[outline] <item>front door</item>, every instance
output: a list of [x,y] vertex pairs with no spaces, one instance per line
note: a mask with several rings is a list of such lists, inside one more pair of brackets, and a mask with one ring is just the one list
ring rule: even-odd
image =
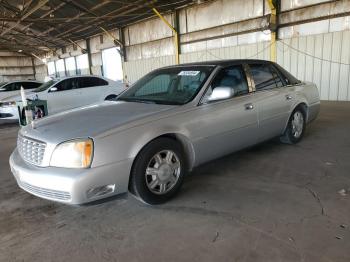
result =
[[[213,80],[204,98],[203,102],[196,111],[196,116],[193,117],[194,145],[194,149],[196,152],[196,165],[219,157],[253,144],[256,142],[257,122],[257,110],[252,100],[252,95],[249,91],[246,77],[242,66],[232,66],[221,70]],[[231,99],[211,102],[205,100],[216,87],[231,87],[234,91],[234,95]]]
[[60,81],[52,87],[45,93],[40,95],[39,99],[47,100],[49,114],[53,114],[57,113],[74,108],[79,107],[81,98],[79,94],[78,84],[77,78],[71,78]]

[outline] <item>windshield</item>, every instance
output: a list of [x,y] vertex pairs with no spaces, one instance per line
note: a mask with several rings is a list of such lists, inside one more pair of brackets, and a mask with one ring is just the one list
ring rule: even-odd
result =
[[33,92],[41,92],[46,90],[54,84],[58,82],[57,80],[51,80],[47,82],[46,82],[38,87],[37,89],[33,90]]
[[119,96],[117,100],[148,103],[167,104],[181,105],[185,104],[192,100],[197,94],[210,74],[214,67],[212,66],[185,66],[181,67],[166,68],[154,71],[148,74],[138,81],[131,87]]

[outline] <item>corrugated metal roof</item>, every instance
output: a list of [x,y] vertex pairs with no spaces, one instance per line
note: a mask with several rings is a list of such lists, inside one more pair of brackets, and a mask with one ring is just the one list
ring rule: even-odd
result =
[[65,46],[75,41],[83,39],[103,32],[100,26],[107,30],[119,28],[153,16],[152,6],[156,8],[162,13],[169,12],[184,6],[193,4],[204,1],[192,0],[178,0],[174,1],[160,0],[136,0],[132,1],[124,0],[30,0],[25,1],[21,0],[0,0],[0,49],[5,49],[15,51],[20,50],[38,53]]

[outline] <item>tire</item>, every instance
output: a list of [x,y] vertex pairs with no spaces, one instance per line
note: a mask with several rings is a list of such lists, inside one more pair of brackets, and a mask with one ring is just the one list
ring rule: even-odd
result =
[[105,99],[105,101],[109,101],[114,99],[117,98],[117,95],[108,95]]
[[172,139],[168,138],[159,138],[149,143],[138,155],[135,160],[132,168],[129,186],[129,190],[136,198],[145,203],[151,205],[158,205],[166,202],[176,195],[180,189],[182,185],[185,173],[188,170],[185,155],[181,145]]
[[286,129],[284,133],[280,138],[280,142],[287,144],[295,144],[299,142],[303,137],[305,132],[306,124],[305,118],[306,120],[305,114],[303,110],[299,108],[296,108],[291,115]]

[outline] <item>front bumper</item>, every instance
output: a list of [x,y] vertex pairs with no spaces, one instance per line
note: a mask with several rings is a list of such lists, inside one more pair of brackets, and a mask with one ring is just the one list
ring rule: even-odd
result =
[[17,106],[10,106],[6,107],[0,107],[0,119],[13,120],[17,120],[19,119],[18,110]]
[[[49,167],[42,168],[29,164],[22,159],[16,149],[12,154],[10,158],[10,164],[11,170],[18,183],[19,187],[28,192],[39,197],[59,202],[70,204],[82,204],[127,192],[128,188],[129,176],[132,163],[132,158],[109,165],[86,169],[72,169]],[[102,195],[88,196],[88,192],[94,189],[106,186],[107,185],[114,185],[114,191]]]

